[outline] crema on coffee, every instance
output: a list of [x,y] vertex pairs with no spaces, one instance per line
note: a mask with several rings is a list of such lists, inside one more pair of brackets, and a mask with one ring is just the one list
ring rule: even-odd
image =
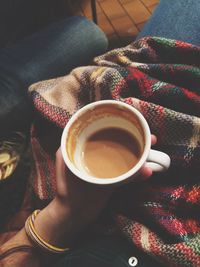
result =
[[132,134],[125,130],[118,128],[108,128],[102,129],[92,134],[86,141],[83,148],[82,155],[82,162],[84,167],[88,174],[95,177],[102,178],[113,178],[121,175],[127,172],[137,164],[141,156],[142,152],[139,144],[136,138]]

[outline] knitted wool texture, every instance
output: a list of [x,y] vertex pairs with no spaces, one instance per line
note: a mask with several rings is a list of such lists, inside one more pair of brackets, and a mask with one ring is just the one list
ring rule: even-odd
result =
[[[67,76],[37,83],[31,86],[29,90],[37,114],[37,118],[32,129],[32,143],[34,160],[35,164],[32,176],[35,193],[38,198],[45,201],[52,199],[55,191],[55,176],[54,153],[59,144],[54,140],[59,140],[62,130],[72,115],[83,106],[94,101],[106,99],[113,99],[127,103],[133,106],[141,112],[149,123],[152,133],[157,134],[158,140],[156,148],[165,152],[170,155],[172,161],[170,169],[165,173],[156,174],[146,182],[135,182],[128,186],[121,187],[115,195],[112,213],[120,230],[139,248],[167,266],[200,266],[200,123],[200,48],[183,42],[160,38],[144,38],[125,47],[111,51],[94,59],[94,66],[81,67],[74,70]],[[48,144],[56,142],[56,146],[50,149]]]

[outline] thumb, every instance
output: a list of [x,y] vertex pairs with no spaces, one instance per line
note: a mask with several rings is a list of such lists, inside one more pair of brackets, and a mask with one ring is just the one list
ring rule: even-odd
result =
[[66,166],[62,156],[61,149],[62,148],[59,148],[56,153],[56,160],[55,164],[56,170],[56,177],[57,189],[57,193],[60,195],[66,195],[67,191],[67,183],[66,170]]

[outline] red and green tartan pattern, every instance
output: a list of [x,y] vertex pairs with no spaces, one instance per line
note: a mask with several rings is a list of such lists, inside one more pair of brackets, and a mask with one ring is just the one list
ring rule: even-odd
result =
[[123,48],[116,49],[96,58],[93,66],[77,68],[68,75],[53,80],[40,82],[30,87],[30,93],[36,110],[37,118],[32,130],[32,146],[35,165],[32,176],[36,196],[41,200],[48,201],[52,198],[56,190],[55,185],[54,153],[59,144],[50,150],[45,143],[45,134],[50,136],[51,143],[60,139],[62,130],[70,118],[78,109],[87,104],[98,100],[109,99],[126,102],[139,110],[147,120],[153,133],[157,135],[158,141],[156,148],[169,154],[172,161],[170,169],[165,173],[155,174],[147,181],[138,181],[127,186],[123,186],[115,192],[111,205],[111,214],[116,220],[116,224],[127,237],[142,250],[167,266],[189,266],[196,267],[200,265],[200,130],[200,48],[183,42],[161,38],[154,38],[146,37]]

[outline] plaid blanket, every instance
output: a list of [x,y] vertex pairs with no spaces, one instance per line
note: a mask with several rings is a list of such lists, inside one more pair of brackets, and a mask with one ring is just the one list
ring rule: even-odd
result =
[[121,187],[114,196],[110,210],[115,219],[115,223],[124,234],[139,248],[167,266],[200,266],[200,125],[200,48],[183,42],[161,38],[152,38],[148,37],[132,43],[126,47],[114,50],[94,59],[94,65],[75,69],[67,76],[40,82],[31,86],[29,90],[37,115],[32,131],[32,146],[35,165],[32,175],[32,179],[36,196],[41,200],[46,201],[51,200],[56,190],[55,184],[54,152],[58,147],[62,130],[72,115],[83,106],[91,102],[104,99],[112,99],[125,102],[135,107],[144,115],[150,126],[152,133],[156,134],[158,138],[156,148],[165,152],[170,155],[172,162],[170,169],[165,173],[155,175],[147,181],[133,183],[127,187]]

